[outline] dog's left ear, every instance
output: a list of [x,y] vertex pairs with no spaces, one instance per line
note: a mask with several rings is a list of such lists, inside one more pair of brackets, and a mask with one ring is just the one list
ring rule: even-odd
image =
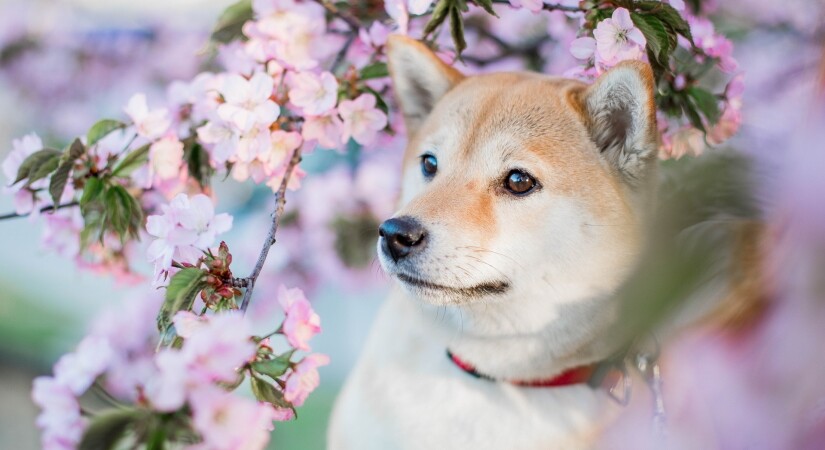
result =
[[461,73],[444,62],[434,53],[421,42],[402,35],[392,35],[388,41],[387,56],[395,94],[405,119],[407,130],[410,135],[414,134],[424,120],[430,113],[438,100],[460,81],[465,77]]
[[631,184],[644,178],[648,168],[655,159],[658,148],[654,93],[654,77],[649,65],[640,61],[625,61],[610,69],[596,80],[594,84],[584,90],[582,100],[586,121],[592,138],[604,158]]

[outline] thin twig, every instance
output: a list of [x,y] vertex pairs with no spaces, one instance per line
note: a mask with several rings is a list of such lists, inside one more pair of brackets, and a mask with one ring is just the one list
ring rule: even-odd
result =
[[[76,201],[72,201],[72,202],[61,204],[56,207],[52,206],[48,206],[44,207],[39,210],[40,213],[45,213],[51,210],[60,209],[78,206],[80,202]],[[17,214],[19,213],[8,213],[0,216],[0,220],[25,217],[30,215],[32,213]]]
[[261,252],[251,274],[245,279],[247,284],[245,289],[240,307],[241,311],[246,312],[257,279],[261,272],[271,247],[276,241],[275,236],[278,229],[280,219],[283,214],[286,201],[285,196],[287,187],[295,167],[301,162],[301,149],[297,148],[294,152],[286,168],[282,181],[276,194],[276,204],[275,209],[272,214],[272,220],[271,225],[261,250]]
[[347,12],[340,9],[334,4],[328,0],[313,0],[317,3],[323,6],[330,14],[343,20],[351,29],[351,30],[356,32],[362,27],[359,19]]
[[[543,5],[543,9],[549,11],[577,12],[583,12],[587,10],[577,6],[567,6],[559,4],[546,4]],[[492,0],[492,3],[501,4],[510,4],[509,0]]]

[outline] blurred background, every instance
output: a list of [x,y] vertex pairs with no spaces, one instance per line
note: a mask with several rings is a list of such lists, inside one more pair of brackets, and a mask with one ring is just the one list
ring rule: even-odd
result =
[[[145,92],[152,102],[161,102],[171,81],[188,80],[216,62],[203,52],[213,23],[230,0],[133,0],[0,0],[0,160],[7,155],[12,139],[34,130],[48,141],[63,142],[84,132],[99,117],[121,117],[123,107],[134,92]],[[386,148],[386,160],[371,168],[370,182],[386,188],[383,198],[368,197],[369,185],[332,173],[313,187],[311,178],[297,195],[318,202],[318,209],[344,211],[340,216],[322,214],[303,226],[318,226],[311,243],[285,227],[268,265],[271,272],[281,271],[294,254],[305,252],[316,259],[304,267],[291,267],[282,280],[307,289],[325,329],[314,341],[314,350],[331,355],[332,365],[321,370],[322,385],[300,410],[301,420],[277,425],[271,446],[286,448],[323,448],[323,433],[331,405],[366,336],[372,318],[389,284],[372,259],[375,226],[381,215],[391,214],[394,183],[392,168],[398,158],[399,148]],[[0,403],[0,447],[24,450],[39,448],[39,438],[33,422],[37,412],[29,397],[32,377],[48,372],[58,355],[73,348],[98,309],[145,292],[146,284],[134,286],[78,268],[73,262],[57,252],[41,248],[42,224],[24,218],[0,221]],[[734,40],[739,70],[745,74],[743,125],[729,145],[755,158],[760,179],[758,187],[765,211],[775,210],[777,174],[784,173],[790,130],[808,118],[805,105],[821,79],[823,7],[816,1],[719,1],[712,17],[718,29]],[[236,272],[247,273],[260,246],[271,206],[271,192],[265,187],[217,182],[218,211],[231,213],[236,220],[233,230],[222,238],[234,245]],[[319,151],[306,158],[306,170],[320,172],[353,156]],[[356,203],[342,207],[327,183],[337,180],[339,188],[364,194]],[[13,210],[10,197],[0,195],[0,213]],[[545,31],[549,25],[536,18]],[[150,272],[149,264],[137,271]]]

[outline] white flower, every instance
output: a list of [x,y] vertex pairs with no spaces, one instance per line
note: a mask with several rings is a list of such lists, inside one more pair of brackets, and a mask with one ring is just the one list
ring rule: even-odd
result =
[[258,72],[248,80],[237,74],[229,74],[224,80],[223,85],[220,91],[226,102],[218,106],[217,111],[220,118],[230,123],[243,132],[248,131],[259,124],[268,126],[278,118],[280,110],[277,104],[270,99],[274,88],[274,82],[271,76],[265,73]]
[[596,41],[596,50],[601,63],[606,66],[612,66],[624,60],[641,58],[646,42],[645,38],[641,31],[633,25],[628,9],[623,8],[617,8],[611,18],[600,21],[593,33]]
[[148,139],[153,140],[163,135],[170,126],[171,122],[167,109],[161,108],[150,111],[147,104],[146,95],[139,93],[132,96],[124,110],[134,123],[138,134]]
[[288,80],[291,88],[289,92],[289,99],[295,105],[303,109],[304,113],[308,115],[319,115],[328,111],[334,107],[337,99],[338,89],[338,83],[335,77],[329,72],[323,72],[320,76],[308,72],[296,74],[290,74]]

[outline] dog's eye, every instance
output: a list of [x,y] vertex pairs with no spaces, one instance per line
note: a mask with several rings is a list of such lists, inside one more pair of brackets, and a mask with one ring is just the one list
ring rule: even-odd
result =
[[438,163],[436,157],[430,154],[426,154],[421,156],[421,170],[425,177],[429,178],[435,175],[436,171],[437,173]]
[[520,170],[511,170],[504,181],[504,187],[513,194],[519,195],[523,195],[528,193],[536,187],[537,183],[535,179],[532,176],[525,172]]

